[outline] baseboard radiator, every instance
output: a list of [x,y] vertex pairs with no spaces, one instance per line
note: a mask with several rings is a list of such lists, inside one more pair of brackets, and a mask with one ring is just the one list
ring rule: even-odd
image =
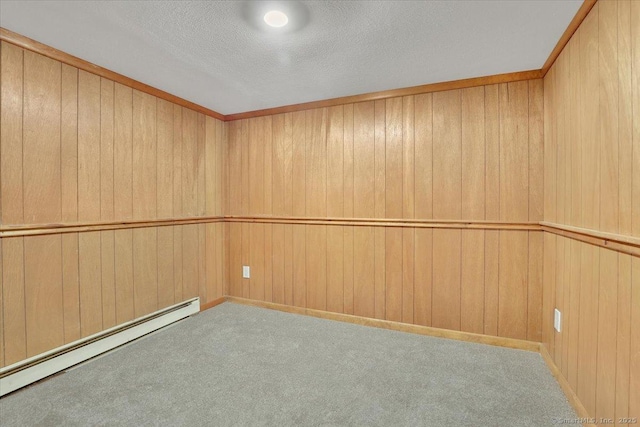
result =
[[200,311],[200,298],[193,298],[120,325],[19,362],[0,369],[0,397],[25,386],[71,367],[129,342],[196,313]]

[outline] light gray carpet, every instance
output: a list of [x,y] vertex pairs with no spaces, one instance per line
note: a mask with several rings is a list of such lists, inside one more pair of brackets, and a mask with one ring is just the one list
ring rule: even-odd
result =
[[1,426],[150,425],[177,426],[228,425],[385,426],[552,426],[554,418],[576,418],[575,414],[539,354],[535,353],[389,331],[234,304],[225,303],[58,376],[0,399],[0,422]]

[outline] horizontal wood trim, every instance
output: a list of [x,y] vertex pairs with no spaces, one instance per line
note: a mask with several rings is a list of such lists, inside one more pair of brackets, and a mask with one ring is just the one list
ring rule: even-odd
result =
[[167,226],[224,222],[223,217],[217,216],[210,216],[208,217],[176,218],[170,219],[135,220],[121,221],[86,222],[82,223],[58,224],[41,224],[8,226],[0,226],[0,237],[13,237],[84,232],[138,228]]
[[537,231],[541,229],[538,222],[519,222],[460,220],[437,220],[415,219],[402,219],[392,218],[388,219],[370,218],[340,218],[300,217],[256,216],[224,216],[225,222],[258,223],[289,224],[332,225],[388,227],[433,228],[456,229],[469,229]]
[[449,330],[385,320],[376,319],[346,314],[336,313],[320,310],[297,307],[274,303],[229,296],[226,301],[234,303],[270,309],[296,314],[300,314],[325,319],[391,330],[435,337],[444,338],[523,350],[539,352],[539,343],[536,342],[464,332]]
[[542,230],[558,235],[588,243],[634,256],[640,257],[640,238],[635,237],[603,232],[599,231],[566,225],[558,224],[547,222],[540,222]]
[[230,121],[312,109],[391,98],[458,89],[527,80],[542,78],[541,70],[529,70],[524,71],[508,73],[472,78],[428,84],[410,87],[375,92],[296,104],[265,109],[226,115],[225,120]]
[[214,307],[223,303],[227,301],[228,297],[223,296],[216,299],[207,303],[201,305],[200,307],[200,311],[203,311]]
[[149,94],[187,108],[224,121],[226,117],[222,114],[166,92],[107,69],[94,64],[44,44],[1,27],[0,28],[0,40],[4,41],[72,66],[108,79],[132,88]]
[[580,25],[597,2],[597,0],[585,0],[565,31],[554,48],[540,71],[541,77],[545,76],[560,54]]
[[[569,383],[562,374],[558,367],[554,363],[549,353],[544,345],[540,344],[539,352],[554,377],[559,384],[568,400],[576,412],[578,417],[584,419],[594,419],[588,413]],[[587,427],[595,427],[596,424],[584,422],[579,424]]]

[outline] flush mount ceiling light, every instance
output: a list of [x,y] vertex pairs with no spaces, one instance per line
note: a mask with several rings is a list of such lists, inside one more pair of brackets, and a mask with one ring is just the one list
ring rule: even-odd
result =
[[288,18],[286,14],[280,11],[276,10],[268,11],[264,16],[264,21],[270,26],[278,28],[285,26],[288,22]]

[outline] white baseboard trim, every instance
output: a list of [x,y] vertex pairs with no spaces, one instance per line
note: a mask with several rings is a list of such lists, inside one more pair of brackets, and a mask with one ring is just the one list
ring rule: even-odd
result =
[[198,297],[166,308],[68,344],[0,369],[0,397],[25,386],[71,367],[143,336],[170,324],[190,316],[200,311],[200,301]]

